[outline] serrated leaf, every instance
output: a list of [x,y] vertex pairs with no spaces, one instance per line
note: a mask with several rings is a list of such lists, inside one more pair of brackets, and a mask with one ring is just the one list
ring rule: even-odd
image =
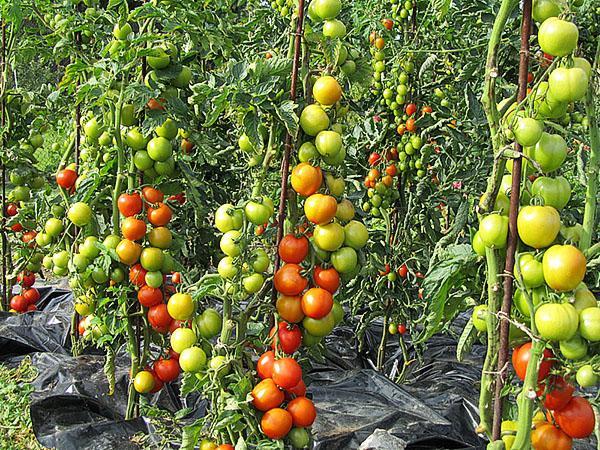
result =
[[477,335],[477,332],[474,326],[473,320],[471,316],[462,332],[457,344],[456,354],[458,362],[462,362],[465,354],[469,353]]
[[275,105],[275,110],[278,117],[282,121],[288,132],[294,140],[296,138],[299,130],[299,120],[298,116],[295,111],[298,105],[290,100],[288,100],[279,105]]
[[105,363],[103,369],[108,381],[109,388],[108,395],[111,396],[114,394],[116,382],[115,381],[115,357],[116,355],[113,348],[110,346],[106,346],[106,350]]

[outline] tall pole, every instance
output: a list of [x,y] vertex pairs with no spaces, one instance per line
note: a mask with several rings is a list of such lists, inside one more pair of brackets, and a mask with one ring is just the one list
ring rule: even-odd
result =
[[[291,154],[294,145],[292,135],[288,132],[285,139],[284,153],[281,168],[281,188],[279,208],[277,218],[277,249],[284,235],[284,224],[286,217],[286,213],[288,186],[288,179]],[[298,15],[294,40],[294,46],[290,98],[294,102],[296,101],[298,76],[300,63],[301,47],[303,32],[305,1],[299,0],[298,5]],[[279,253],[276,251],[275,263],[274,268],[276,273],[280,266],[280,260]],[[275,297],[275,290],[273,290],[273,297]]]
[[[509,221],[509,232],[504,273],[504,293],[501,310],[502,314],[500,318],[500,345],[498,359],[498,374],[495,387],[492,441],[500,440],[501,435],[501,428],[503,405],[501,393],[506,381],[509,345],[509,321],[513,292],[513,277],[516,249],[518,244],[517,217],[519,208],[522,165],[522,157],[520,156],[513,161],[512,180],[510,198]],[[519,67],[518,91],[517,102],[519,103],[524,100],[527,94],[527,83],[529,59],[529,41],[531,30],[532,0],[523,0],[523,7]],[[520,154],[522,150],[521,144],[515,143],[515,150]]]
[[[7,272],[9,261],[7,250],[6,209],[6,167],[4,162],[4,158],[0,158],[0,175],[2,179],[1,196],[1,219],[0,223],[1,229],[1,249],[2,257],[1,264],[2,280],[1,278],[2,288],[0,310],[9,310]],[[0,145],[4,154],[6,150],[5,146],[6,142],[4,126],[6,122],[6,81],[5,77],[6,53],[6,24],[3,19],[1,25],[2,33],[1,44],[0,77],[0,126],[2,129],[2,136]]]

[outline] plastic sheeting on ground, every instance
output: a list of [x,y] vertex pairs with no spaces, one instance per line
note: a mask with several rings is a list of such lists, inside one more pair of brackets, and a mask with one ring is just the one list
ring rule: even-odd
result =
[[[431,341],[421,363],[409,366],[405,384],[399,386],[370,368],[375,359],[382,327],[375,325],[367,332],[365,349],[361,354],[357,351],[352,327],[339,327],[327,340],[328,352],[323,362],[315,364],[308,375],[309,389],[318,411],[318,419],[313,428],[316,450],[353,450],[368,439],[368,449],[389,450],[397,442],[405,441],[409,450],[475,449],[485,448],[485,442],[473,432],[478,420],[477,411],[478,384],[484,347],[475,347],[473,356],[460,363],[455,360],[456,342],[448,337],[436,336]],[[141,448],[134,436],[141,434],[151,434],[152,427],[143,417],[128,422],[123,420],[127,401],[128,363],[126,356],[117,357],[115,393],[108,396],[109,386],[103,371],[104,357],[96,355],[86,355],[74,358],[69,355],[68,342],[72,298],[67,290],[40,287],[42,295],[41,311],[19,315],[0,314],[0,360],[7,364],[21,359],[24,354],[33,353],[32,359],[39,372],[31,399],[31,414],[34,432],[42,445],[62,450],[101,450]],[[150,398],[159,407],[174,411],[180,408],[177,386],[171,386]],[[404,364],[397,340],[390,340],[385,365],[388,370],[393,366]],[[207,404],[196,396],[190,396],[182,402],[193,409],[192,416],[201,417]],[[576,441],[575,449],[595,448],[584,441]]]

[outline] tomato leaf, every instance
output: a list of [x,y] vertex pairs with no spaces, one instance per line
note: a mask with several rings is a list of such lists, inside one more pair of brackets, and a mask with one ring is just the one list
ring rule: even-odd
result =
[[275,105],[275,111],[280,120],[282,121],[288,132],[293,138],[296,138],[298,131],[299,118],[295,111],[298,105],[290,100],[284,102],[280,105]]
[[457,359],[460,363],[468,352],[469,352],[476,338],[477,334],[472,318],[469,319],[458,341],[456,351]]

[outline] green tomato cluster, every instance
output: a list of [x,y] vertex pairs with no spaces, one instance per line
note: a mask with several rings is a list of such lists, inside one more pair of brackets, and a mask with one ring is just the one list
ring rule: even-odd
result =
[[411,0],[390,0],[392,7],[392,17],[395,21],[399,28],[404,29],[409,22],[410,18],[413,13],[413,9],[415,6]]

